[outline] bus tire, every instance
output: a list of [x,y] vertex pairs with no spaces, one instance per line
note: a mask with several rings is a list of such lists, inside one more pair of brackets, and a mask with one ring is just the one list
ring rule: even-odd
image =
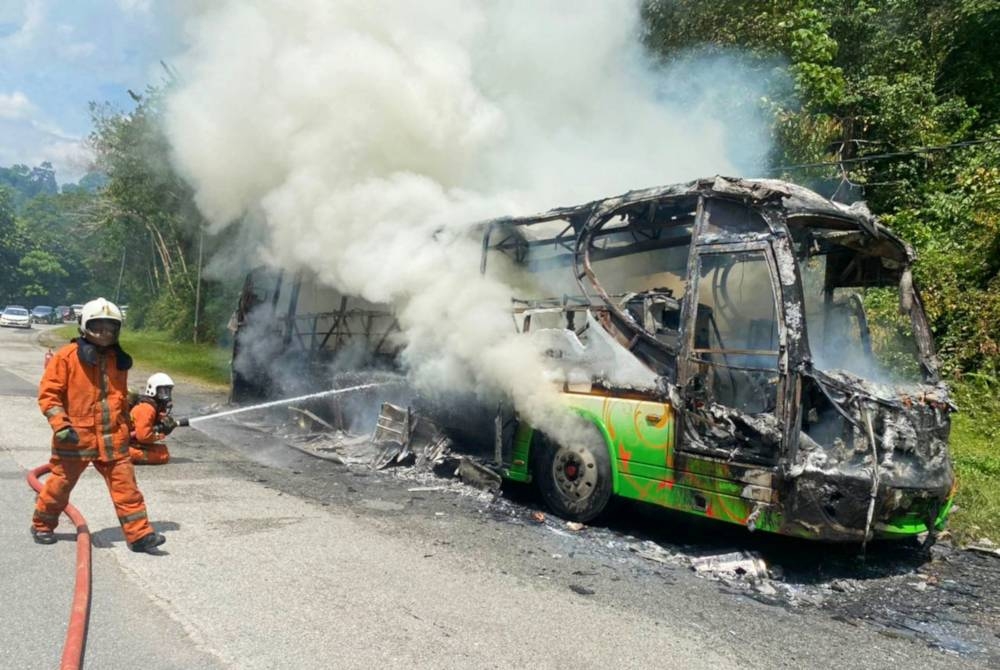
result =
[[612,476],[609,452],[602,435],[592,427],[586,431],[586,437],[568,446],[564,446],[541,434],[535,445],[536,454],[534,471],[540,493],[547,506],[559,516],[571,521],[588,522],[601,515],[606,509],[612,493]]

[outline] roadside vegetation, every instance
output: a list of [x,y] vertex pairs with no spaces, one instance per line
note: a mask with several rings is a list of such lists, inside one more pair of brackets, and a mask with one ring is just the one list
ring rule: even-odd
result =
[[[954,417],[953,450],[960,486],[951,532],[965,540],[985,535],[1000,542],[1000,402],[1000,72],[1000,0],[771,0],[757,4],[736,0],[640,0],[647,30],[643,38],[654,59],[665,64],[692,62],[697,57],[738,60],[766,89],[763,97],[754,85],[724,104],[766,119],[772,130],[772,154],[756,175],[784,178],[845,201],[865,199],[874,213],[915,247],[919,259],[914,271],[940,351],[945,379],[954,385],[961,412]],[[130,111],[92,104],[94,171],[75,184],[58,186],[50,164],[0,169],[0,301],[28,306],[72,304],[100,295],[130,306],[125,344],[143,363],[221,383],[228,380],[227,351],[211,346],[226,337],[225,325],[235,305],[244,268],[229,268],[228,280],[205,274],[201,260],[225,255],[226,235],[207,235],[190,187],[172,166],[160,121],[169,79],[137,95]]]
[[984,375],[971,375],[955,387],[955,398],[960,410],[953,418],[952,431],[952,455],[958,478],[959,489],[956,498],[958,509],[954,511],[949,526],[950,531],[957,540],[963,543],[973,542],[984,537],[1000,544],[1000,439],[1000,379]]
[[[216,344],[194,344],[190,342],[178,342],[167,331],[143,330],[134,330],[127,328],[121,332],[121,346],[131,355],[136,363],[146,369],[163,371],[209,385],[223,387],[229,384],[231,350]],[[67,325],[47,332],[41,339],[42,343],[55,348],[66,343],[78,335],[77,326]],[[132,378],[131,385],[136,387],[137,381]]]

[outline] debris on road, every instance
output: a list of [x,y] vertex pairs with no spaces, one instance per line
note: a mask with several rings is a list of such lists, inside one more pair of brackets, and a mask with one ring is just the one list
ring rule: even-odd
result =
[[500,474],[484,465],[466,457],[461,457],[455,474],[465,483],[494,493],[499,492],[502,482],[502,478]]
[[416,413],[409,407],[402,407],[386,402],[382,406],[371,441],[375,445],[381,449],[373,464],[374,469],[383,469],[393,464],[426,466],[441,462],[450,456],[450,441],[436,424],[425,416]]
[[627,545],[629,550],[644,559],[663,564],[678,564],[675,555],[654,542],[650,541],[644,541],[638,545],[634,544]]
[[755,553],[744,551],[714,555],[695,557],[691,559],[691,565],[693,570],[698,573],[709,573],[722,578],[741,578],[756,579],[769,577],[767,565],[762,557]]
[[316,425],[331,431],[337,430],[335,427],[314,413],[306,409],[293,406],[289,406],[289,410],[298,414],[300,427],[307,430],[316,430]]
[[966,550],[996,557],[1000,557],[1000,549],[997,545],[987,538],[984,538],[979,540],[974,544],[967,546]]

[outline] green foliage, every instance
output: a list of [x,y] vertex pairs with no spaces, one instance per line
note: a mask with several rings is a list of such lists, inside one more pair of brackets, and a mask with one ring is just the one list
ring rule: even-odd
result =
[[44,162],[33,168],[21,164],[15,165],[8,168],[0,167],[0,186],[8,186],[14,193],[13,201],[16,207],[38,195],[49,194],[54,194],[58,192],[58,186],[55,179],[55,173],[50,162]]
[[211,258],[217,242],[200,234],[204,223],[194,203],[191,189],[172,167],[168,142],[161,125],[163,90],[149,88],[143,96],[135,96],[138,105],[131,113],[125,114],[107,107],[92,106],[94,129],[91,140],[97,154],[97,162],[107,179],[97,196],[98,205],[94,219],[104,241],[101,255],[92,264],[96,275],[105,278],[104,293],[130,305],[130,321],[134,326],[152,328],[169,333],[178,340],[213,340],[222,324],[205,320],[219,315],[205,312],[205,305],[221,300],[233,306],[237,293],[215,294],[224,288],[216,283],[202,282],[199,289],[198,246],[204,243],[205,259]]
[[4,268],[0,275],[0,299],[3,303],[16,302],[17,294],[17,274],[11,270],[17,267],[24,244],[20,232],[16,226],[14,215],[14,194],[9,187],[0,186],[0,267]]
[[829,35],[830,22],[820,11],[811,8],[799,7],[789,12],[776,26],[779,30],[778,43],[791,62],[789,68],[795,82],[794,92],[807,108],[817,112],[830,109],[838,104],[844,96],[846,83],[841,68],[833,64],[840,45]]
[[[935,180],[913,198],[908,206],[885,218],[890,225],[915,245],[921,259],[916,268],[916,277],[924,290],[924,301],[935,330],[939,347],[949,370],[954,374],[978,370],[994,374],[1000,367],[1000,145],[992,144],[965,150],[948,165],[938,169]],[[1000,133],[1000,125],[993,130]]]
[[29,252],[20,259],[18,270],[20,277],[20,291],[22,295],[31,298],[49,297],[51,287],[69,274],[61,265],[58,258],[46,251],[37,249]]
[[957,504],[959,508],[953,515],[949,527],[960,541],[973,541],[985,536],[995,541],[1000,540],[1000,488],[996,485],[1000,474],[1000,455],[996,448],[1000,435],[1000,376],[981,373],[965,374],[962,381],[955,386],[955,398],[960,410],[953,418],[951,442],[952,456],[958,480]]
[[[6,207],[7,214],[0,217],[0,252],[6,269],[0,287],[8,300],[30,304],[45,303],[49,304],[68,303],[85,299],[87,295],[88,276],[87,259],[92,253],[91,247],[93,232],[80,224],[92,199],[88,194],[55,194],[43,193],[21,202],[12,219],[10,207]],[[14,202],[12,198],[4,202]]]
[[864,303],[870,334],[873,355],[881,368],[897,380],[913,382],[921,380],[921,372],[910,315],[901,313],[899,290],[887,288],[871,288],[864,292]]
[[181,375],[220,385],[228,384],[230,376],[229,364],[231,353],[229,349],[213,344],[193,344],[189,341],[177,342],[173,334],[164,331],[150,330],[137,331],[127,328],[121,332],[122,347],[147,368],[170,370],[171,374]]

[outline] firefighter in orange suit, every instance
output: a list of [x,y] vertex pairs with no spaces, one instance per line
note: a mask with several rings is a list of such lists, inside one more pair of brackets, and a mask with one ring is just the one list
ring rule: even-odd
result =
[[130,413],[133,429],[129,452],[133,463],[153,465],[164,464],[169,461],[169,452],[166,444],[160,442],[177,427],[177,422],[171,415],[173,381],[166,373],[155,373],[148,380],[144,392],[133,406]]
[[51,472],[37,498],[31,530],[34,540],[42,545],[56,542],[54,531],[69,500],[71,491],[88,465],[92,464],[105,480],[126,539],[133,551],[151,553],[166,540],[150,525],[143,496],[137,487],[134,468],[128,453],[130,432],[127,405],[127,374],[133,359],[119,347],[118,338],[123,319],[118,307],[101,297],[85,304],[81,312],[79,331],[81,336],[59,350],[46,367],[39,388],[39,406],[53,429]]

